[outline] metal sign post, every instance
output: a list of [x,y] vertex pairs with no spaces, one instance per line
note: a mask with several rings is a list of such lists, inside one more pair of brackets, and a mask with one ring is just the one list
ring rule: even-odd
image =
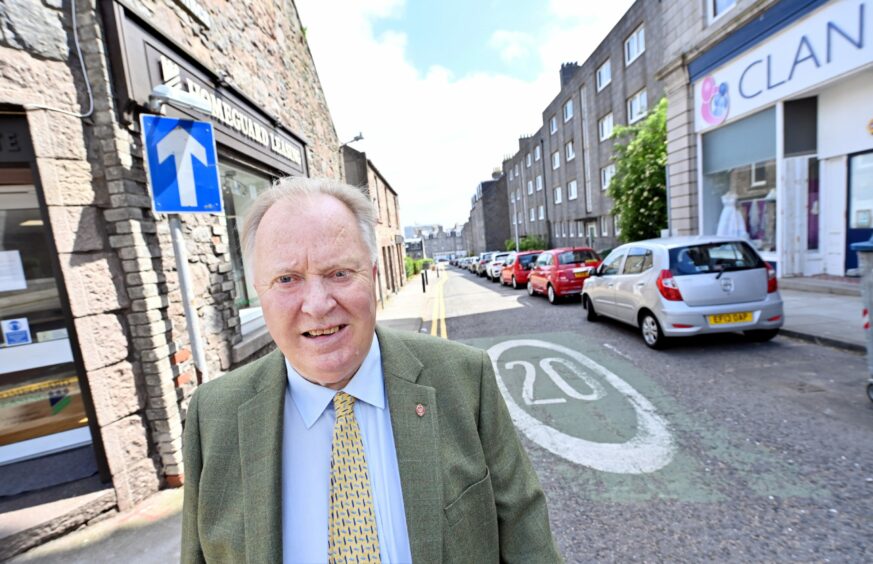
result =
[[179,281],[182,301],[194,362],[201,381],[208,381],[204,341],[200,333],[197,311],[193,304],[194,295],[186,249],[179,213],[205,213],[214,214],[223,212],[223,204],[217,165],[217,152],[211,123],[142,114],[141,119],[141,128],[145,150],[147,175],[155,213],[168,213],[171,235]]

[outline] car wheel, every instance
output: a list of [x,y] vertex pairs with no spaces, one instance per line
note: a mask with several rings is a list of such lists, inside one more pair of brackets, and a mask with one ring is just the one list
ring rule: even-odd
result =
[[584,307],[586,311],[586,317],[587,321],[592,322],[598,321],[600,316],[596,312],[592,302],[588,296],[584,295],[582,298],[582,302]]
[[515,276],[513,276],[511,280],[511,284],[512,288],[517,290],[518,289],[518,285]]
[[776,337],[779,331],[778,329],[767,329],[765,330],[755,330],[745,331],[744,334],[748,339],[754,342],[766,342],[771,340]]
[[653,349],[659,350],[664,348],[666,339],[657,320],[653,314],[647,312],[642,317],[640,323],[640,331],[646,345]]
[[532,282],[530,281],[528,281],[527,286],[527,291],[529,296],[534,296],[535,293]]
[[547,288],[547,295],[549,303],[553,305],[557,304],[559,299],[555,292],[554,287],[550,284]]
[[499,281],[499,275],[495,277],[492,277],[491,280],[494,284],[495,283]]

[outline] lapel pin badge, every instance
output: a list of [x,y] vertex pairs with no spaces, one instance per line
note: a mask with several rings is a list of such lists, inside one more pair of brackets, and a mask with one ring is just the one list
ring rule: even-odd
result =
[[422,417],[424,416],[426,412],[426,408],[423,404],[419,403],[417,405],[415,409],[417,416]]

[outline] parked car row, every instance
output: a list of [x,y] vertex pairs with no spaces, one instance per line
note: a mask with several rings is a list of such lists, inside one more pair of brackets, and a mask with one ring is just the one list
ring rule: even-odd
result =
[[502,253],[487,253],[459,261],[459,266],[517,289],[525,287],[530,295],[545,294],[552,305],[569,296],[580,296],[587,320],[591,322],[607,317],[638,327],[646,345],[655,349],[663,348],[669,338],[702,334],[740,331],[754,341],[767,341],[776,336],[784,321],[783,302],[779,293],[775,270],[745,240],[725,237],[697,236],[654,239],[625,244],[613,250],[603,259],[592,249],[585,247]]

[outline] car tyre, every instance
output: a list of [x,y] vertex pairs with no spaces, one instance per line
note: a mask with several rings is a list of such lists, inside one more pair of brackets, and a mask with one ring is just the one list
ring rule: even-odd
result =
[[646,312],[641,316],[640,323],[640,328],[641,334],[646,345],[651,348],[657,350],[665,349],[666,343],[666,339],[658,321],[652,313]]
[[549,303],[553,305],[557,305],[559,298],[555,292],[554,287],[550,284],[547,288],[547,295]]
[[755,330],[745,331],[744,334],[748,339],[754,342],[766,342],[771,340],[777,336],[779,331],[778,329],[766,329],[764,330]]
[[518,285],[515,276],[512,276],[511,284],[512,288],[517,290],[518,289]]
[[583,295],[582,300],[583,306],[586,311],[586,320],[590,322],[595,322],[599,320],[600,316],[596,312],[593,304],[590,299],[588,295]]
[[529,296],[534,296],[535,292],[531,281],[528,281],[527,286],[527,292]]

